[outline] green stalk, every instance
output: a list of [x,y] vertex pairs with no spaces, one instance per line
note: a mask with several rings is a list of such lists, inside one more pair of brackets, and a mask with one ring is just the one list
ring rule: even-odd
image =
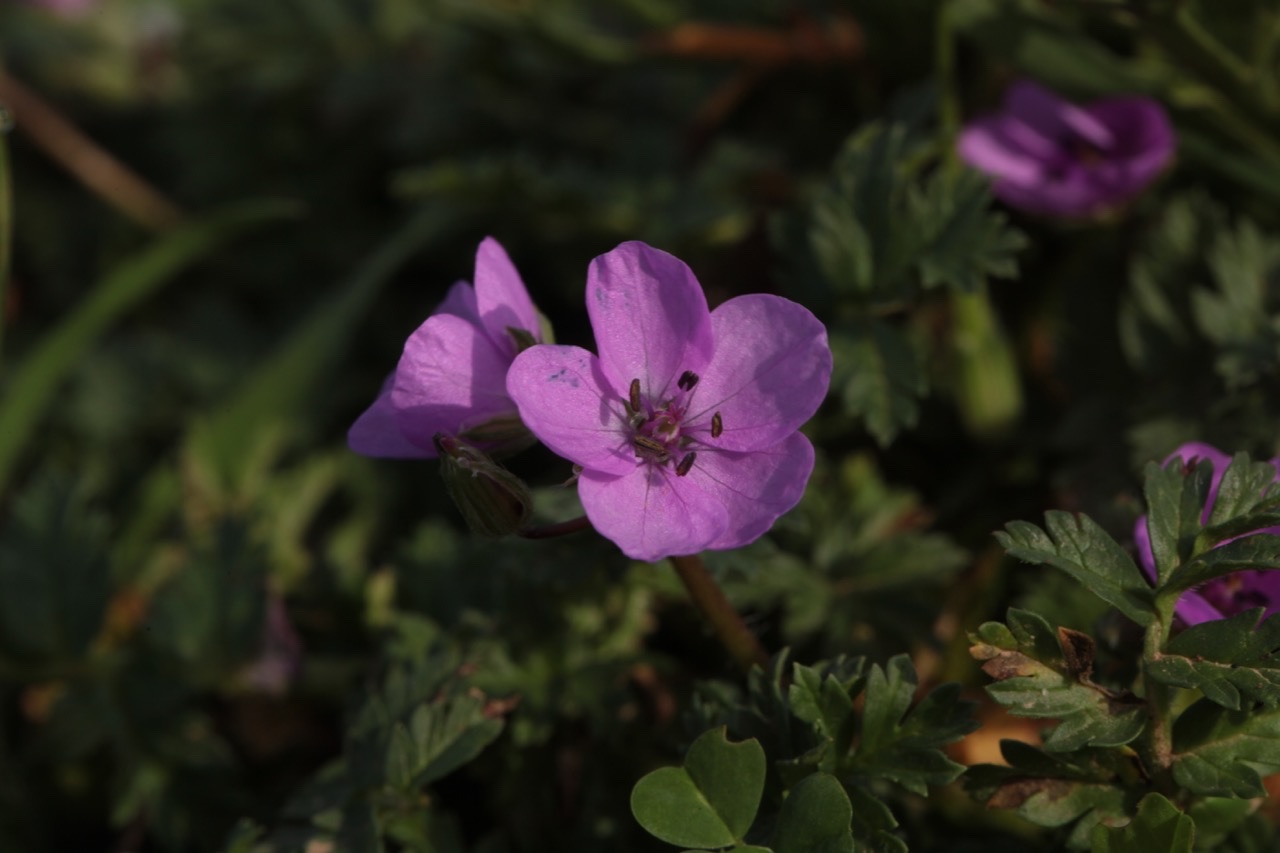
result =
[[13,237],[13,195],[8,153],[7,134],[12,124],[8,112],[0,104],[0,365],[2,365],[3,342],[6,322],[6,312],[8,288],[10,273]]
[[699,555],[671,556],[671,562],[689,594],[692,601],[707,620],[725,648],[739,665],[747,672],[754,666],[767,667],[769,656],[755,635],[751,631],[707,570]]

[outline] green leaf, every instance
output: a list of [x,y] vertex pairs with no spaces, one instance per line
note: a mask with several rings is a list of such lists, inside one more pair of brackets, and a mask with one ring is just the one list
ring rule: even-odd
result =
[[1064,628],[1056,632],[1037,614],[1011,609],[1008,618],[1013,631],[998,623],[987,623],[980,627],[970,651],[996,683],[987,687],[988,694],[1015,715],[1037,718],[1055,718],[1061,721],[1045,739],[1045,749],[1055,752],[1068,752],[1086,746],[1121,746],[1135,739],[1145,727],[1144,705],[1131,697],[1092,683],[1092,639]]
[[1242,537],[1211,548],[1178,567],[1168,577],[1160,590],[1161,595],[1173,595],[1220,577],[1242,570],[1280,569],[1280,536],[1262,533]]
[[828,754],[833,758],[847,753],[853,738],[856,720],[852,697],[861,691],[863,680],[861,673],[862,660],[858,659],[854,677],[839,678],[836,673],[827,672],[797,664],[793,669],[793,682],[787,690],[792,713],[801,720],[810,724],[819,735],[830,741],[832,745]]
[[854,779],[881,778],[891,780],[916,793],[927,794],[928,786],[946,784],[963,773],[963,766],[947,758],[941,749],[943,745],[957,741],[977,727],[972,714],[974,703],[959,700],[959,685],[948,684],[937,687],[911,709],[911,704],[917,688],[915,672],[908,655],[897,655],[883,669],[874,665],[869,674],[859,742],[854,756],[842,765],[842,770]]
[[1026,236],[1010,226],[1004,213],[991,210],[992,199],[987,177],[973,169],[953,176],[942,172],[936,173],[915,200],[916,218],[922,225],[923,244],[916,257],[924,287],[948,286],[965,294],[978,293],[989,277],[1014,278],[1018,272],[1016,256],[1027,244]]
[[[1277,498],[1265,494],[1276,478],[1276,468],[1270,462],[1253,462],[1247,453],[1240,452],[1235,455],[1223,474],[1208,523],[1209,533],[1213,533],[1214,529],[1237,518],[1246,518],[1260,509],[1264,512],[1271,509]],[[1214,534],[1215,539],[1226,538]],[[1269,525],[1261,524],[1251,529]]]
[[412,773],[412,787],[419,787],[440,779],[472,760],[487,746],[500,735],[504,727],[504,719],[486,714],[486,701],[484,697],[468,693],[443,702],[435,702],[418,707],[412,715],[409,728],[416,758]]
[[639,780],[631,793],[632,814],[646,830],[663,841],[679,846],[712,849],[730,847],[740,842],[752,824],[762,795],[766,771],[765,753],[756,740],[729,743],[724,727],[703,733],[691,746],[682,768],[666,767],[652,772]]
[[793,787],[784,801],[778,819],[773,846],[774,853],[853,853],[855,848],[851,828],[853,809],[848,796],[839,781],[831,775],[818,773],[806,777]]
[[1139,804],[1136,816],[1124,827],[1114,828],[1099,824],[1092,830],[1092,853],[1150,853],[1155,850],[1165,853],[1191,853],[1195,836],[1195,824],[1192,818],[1178,809],[1163,796],[1153,792],[1144,797]]
[[1104,821],[1110,824],[1127,819],[1135,812],[1138,795],[1118,783],[1119,773],[1132,774],[1131,762],[1122,754],[1108,750],[1081,750],[1068,754],[1051,754],[1019,741],[1003,740],[1000,747],[1007,765],[976,765],[965,775],[965,785],[990,808],[1010,809],[1036,825],[1056,828],[1075,822],[1067,839],[1067,848],[1087,847],[1093,827]]
[[847,412],[865,420],[866,427],[882,446],[888,445],[901,429],[915,427],[919,416],[918,400],[927,391],[928,381],[921,358],[912,344],[900,330],[878,319],[868,319],[833,330],[831,339],[835,368],[832,385],[841,392]]
[[1141,625],[1146,626],[1154,619],[1155,613],[1152,588],[1124,549],[1088,516],[1076,516],[1060,511],[1046,512],[1046,531],[1028,522],[1014,521],[1006,525],[1006,532],[996,532],[996,538],[1010,555],[1027,562],[1049,565],[1066,572],[1095,594]]
[[907,853],[907,844],[892,831],[898,827],[898,822],[887,805],[860,786],[845,788],[852,807],[852,832],[859,846],[859,851],[868,850],[877,853]]
[[1273,773],[1280,769],[1280,709],[1230,711],[1206,700],[1200,700],[1185,711],[1175,722],[1173,736],[1173,773],[1175,781],[1192,794],[1251,798],[1265,796],[1258,769]]
[[1186,470],[1180,459],[1173,459],[1165,468],[1151,462],[1146,466],[1144,488],[1148,506],[1147,525],[1158,577],[1163,581],[1191,555],[1194,543],[1201,530],[1201,516],[1208,497],[1212,467],[1206,460]]
[[101,627],[108,591],[108,533],[105,519],[90,509],[81,490],[61,477],[47,476],[36,479],[14,502],[12,515],[0,531],[0,643],[2,654],[33,663],[70,662],[81,657]]
[[99,283],[81,304],[27,355],[4,386],[4,395],[0,402],[0,493],[3,493],[14,466],[67,375],[84,359],[94,344],[111,325],[187,267],[243,231],[296,213],[296,206],[276,201],[242,204],[179,229],[118,267]]
[[1209,621],[1192,626],[1177,634],[1147,667],[1147,672],[1158,681],[1175,686],[1201,690],[1207,699],[1232,710],[1240,710],[1242,694],[1272,707],[1280,704],[1280,662],[1274,655],[1280,648],[1280,616],[1274,616],[1260,623],[1263,609],[1254,609],[1229,618]]

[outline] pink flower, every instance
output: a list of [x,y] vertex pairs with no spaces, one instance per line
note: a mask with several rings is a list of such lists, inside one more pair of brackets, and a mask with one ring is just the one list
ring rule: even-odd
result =
[[1034,213],[1071,217],[1090,216],[1130,199],[1151,183],[1173,158],[1176,142],[1171,124],[1160,103],[1145,97],[1114,98],[1076,106],[1037,84],[1025,80],[1010,87],[1001,112],[972,121],[959,136],[957,149],[961,159],[995,179],[992,193],[1011,206]]
[[684,262],[642,243],[629,241],[593,261],[588,274],[587,305],[600,357],[578,347],[541,345],[519,354],[508,375],[507,387],[529,429],[554,452],[580,466],[579,495],[590,523],[631,558],[650,561],[712,549],[731,549],[755,540],[800,500],[814,463],[813,448],[797,429],[814,414],[826,394],[833,362],[824,327],[808,310],[790,300],[763,294],[739,296],[710,311],[698,282]]
[[506,391],[506,373],[519,350],[542,339],[538,313],[521,279],[500,243],[485,237],[477,250],[474,288],[466,282],[455,283],[438,309],[407,340],[399,364],[373,404],[357,419],[348,432],[348,445],[356,452],[372,457],[433,458],[438,455],[432,439],[438,432],[461,437],[482,449],[501,450],[527,445],[527,433],[519,420],[516,406]]
[[[1176,603],[1176,614],[1184,623],[1191,625],[1232,616],[1251,608],[1265,607],[1265,617],[1280,612],[1280,572],[1264,570],[1246,570],[1212,580],[1198,588],[1184,592]],[[1212,464],[1211,484],[1201,523],[1207,523],[1211,513],[1225,472],[1231,461],[1231,456],[1210,445],[1191,441],[1180,446],[1163,461],[1165,465],[1177,457],[1189,468],[1204,459]],[[1148,529],[1146,515],[1136,520],[1134,536],[1140,565],[1149,577],[1155,579],[1157,572]],[[1254,533],[1280,534],[1280,527],[1262,528]],[[1280,480],[1280,460],[1272,460],[1271,464],[1277,468],[1277,480]]]

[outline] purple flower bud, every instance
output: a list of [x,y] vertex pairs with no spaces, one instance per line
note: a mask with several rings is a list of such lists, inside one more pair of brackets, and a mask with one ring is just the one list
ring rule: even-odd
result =
[[[1176,605],[1176,614],[1187,626],[1232,616],[1249,609],[1263,606],[1266,617],[1280,612],[1280,572],[1265,570],[1245,570],[1215,579],[1182,594]],[[1208,522],[1225,472],[1231,461],[1231,456],[1210,445],[1199,442],[1190,442],[1182,445],[1163,461],[1165,465],[1177,458],[1189,468],[1201,461],[1208,461],[1212,467],[1210,489],[1202,517],[1202,523]],[[1147,575],[1153,580],[1158,576],[1145,514],[1136,521],[1134,535],[1139,564]],[[1250,534],[1263,533],[1280,535],[1280,527],[1262,528]],[[1272,460],[1271,464],[1278,469],[1276,479],[1280,481],[1280,460]]]
[[993,194],[1011,206],[1031,213],[1065,217],[1089,217],[1128,201],[1152,182],[1169,165],[1175,150],[1175,133],[1161,104],[1145,96],[1099,100],[1082,106],[1068,102],[1033,82],[1022,81],[1009,88],[1002,111],[972,121],[959,136],[957,151],[962,160],[993,178]]

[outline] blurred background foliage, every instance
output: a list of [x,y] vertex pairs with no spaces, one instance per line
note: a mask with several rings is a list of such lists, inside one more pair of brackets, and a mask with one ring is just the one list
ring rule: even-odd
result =
[[[613,0],[105,0],[78,14],[0,1],[0,97],[17,125],[5,138],[13,199],[11,277],[0,305],[0,851],[660,850],[628,812],[630,786],[701,732],[680,709],[731,673],[665,565],[632,565],[594,533],[543,542],[480,541],[464,532],[431,464],[370,461],[345,449],[344,430],[373,398],[409,334],[459,278],[486,233],[503,242],[562,342],[591,345],[581,298],[587,261],[626,239],[643,239],[690,262],[714,303],[743,292],[781,292],[827,321],[837,361],[831,399],[808,429],[821,453],[805,502],[752,547],[707,558],[770,649],[790,648],[796,661],[910,653],[922,683],[979,682],[964,633],[1013,601],[1064,624],[1093,625],[1098,607],[1059,578],[1007,571],[989,531],[1049,507],[1086,510],[1123,539],[1140,509],[1135,470],[1192,437],[1267,457],[1278,453],[1280,91],[1241,82],[1124,3],[1015,0]],[[1004,212],[949,153],[960,118],[994,106],[1007,82],[1027,74],[1078,99],[1138,91],[1164,100],[1179,126],[1180,163],[1151,193],[1103,221],[1066,225]],[[889,794],[910,843],[923,849],[1042,849],[1045,839],[948,791],[929,813],[915,793]],[[1184,3],[1251,67],[1275,69],[1277,14],[1266,2]],[[512,462],[537,488],[537,513],[547,523],[577,515],[566,465],[537,450]]]

